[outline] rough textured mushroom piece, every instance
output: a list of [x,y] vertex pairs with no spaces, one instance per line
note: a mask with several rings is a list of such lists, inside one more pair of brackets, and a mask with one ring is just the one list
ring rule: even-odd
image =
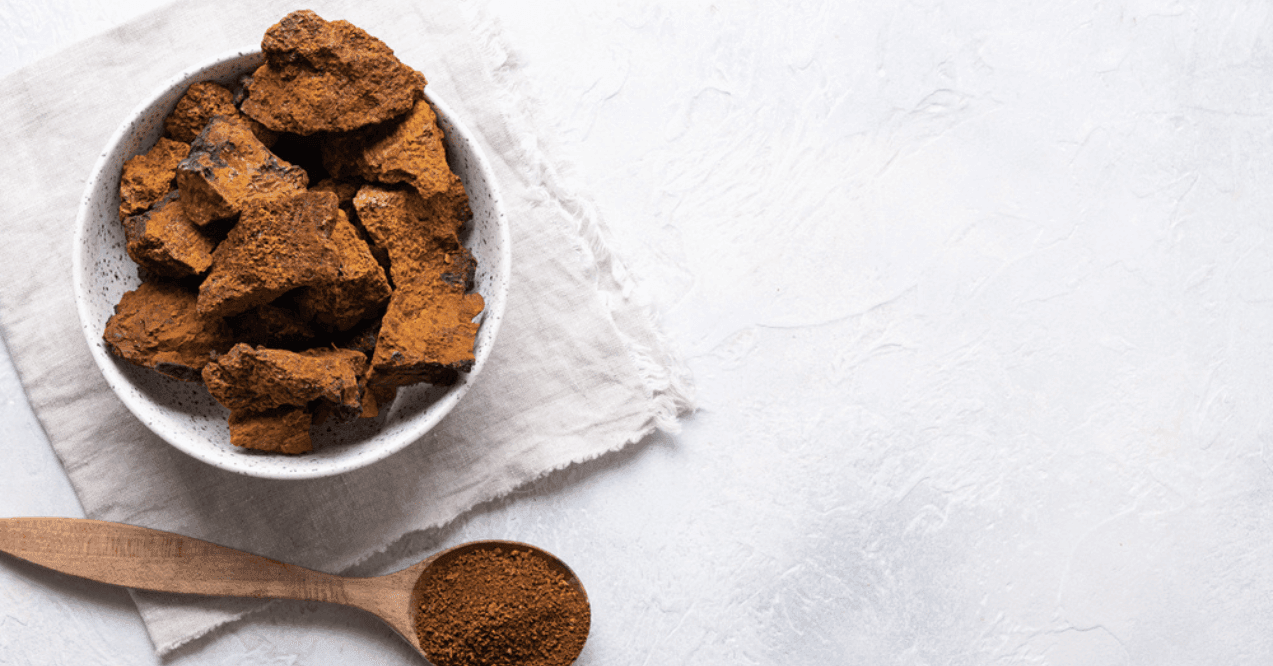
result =
[[254,72],[246,86],[247,96],[240,108],[247,115],[272,130],[307,135],[319,132],[343,132],[386,121],[407,112],[422,94],[426,81],[422,75],[399,61],[390,48],[381,41],[346,21],[327,22],[309,9],[292,13],[267,30],[261,44],[266,62]]
[[227,351],[235,344],[229,328],[220,318],[202,316],[196,310],[196,293],[175,282],[163,280],[147,280],[136,289],[124,294],[107,323],[103,338],[110,352],[136,365],[151,368],[170,377],[186,381],[198,381],[202,370],[215,354]]
[[304,170],[279,158],[264,145],[243,121],[228,116],[215,116],[190,146],[190,155],[177,166],[176,181],[186,213],[193,222],[202,227],[214,221],[233,217],[252,205],[274,198],[305,191],[308,185],[308,175]]
[[185,278],[203,274],[211,267],[215,241],[202,233],[186,215],[175,190],[149,210],[125,220],[126,250],[129,255],[139,266],[156,275],[173,278]]
[[247,410],[232,411],[228,420],[232,445],[248,449],[287,454],[299,454],[311,451],[313,447],[310,431],[313,416],[302,407],[280,407],[259,412]]
[[246,211],[225,239],[214,251],[212,268],[199,290],[198,305],[199,311],[212,316],[229,317],[270,302],[293,289],[332,282],[338,277],[339,249],[331,238],[338,216],[337,196],[329,192],[304,192],[290,196],[269,200]]
[[434,213],[413,190],[389,189],[369,185],[361,189],[354,201],[359,217],[374,242],[385,248],[389,254],[394,291],[382,321],[372,361],[372,386],[401,386],[422,381],[438,384],[454,383],[458,372],[470,370],[474,361],[474,344],[479,324],[474,320],[485,307],[481,295],[470,291],[476,264],[457,236],[463,220]]
[[351,178],[356,177],[375,182],[388,184],[403,183],[411,186],[429,206],[437,209],[441,215],[463,221],[471,217],[467,195],[460,180],[447,164],[443,130],[438,125],[436,113],[426,100],[419,100],[408,114],[392,122],[355,132],[327,136],[323,143],[323,163],[328,172],[337,177]]
[[146,153],[132,157],[125,161],[121,178],[119,215],[122,220],[145,211],[173,190],[178,166],[189,155],[190,145],[161,137],[156,144]]
[[260,347],[239,343],[204,367],[202,375],[210,393],[220,403],[232,411],[263,411],[285,406],[306,407],[315,401],[325,401],[346,416],[355,416],[361,413],[361,379],[367,366],[366,356],[354,350],[325,348],[298,352]]
[[384,270],[372,255],[367,243],[360,238],[356,229],[349,221],[345,212],[338,209],[337,219],[331,237],[336,249],[336,277],[330,281],[302,289],[295,298],[300,312],[305,318],[331,330],[342,331],[348,329],[379,310],[390,298],[391,289]]
[[213,117],[218,116],[237,117],[248,124],[259,140],[269,147],[278,135],[240,113],[234,101],[234,94],[230,89],[214,81],[205,81],[192,84],[178,101],[173,110],[164,120],[164,137],[191,144],[198,135]]

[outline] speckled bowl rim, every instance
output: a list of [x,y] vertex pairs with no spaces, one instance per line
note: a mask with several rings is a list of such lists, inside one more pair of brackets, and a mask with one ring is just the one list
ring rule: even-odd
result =
[[471,370],[420,414],[410,418],[390,436],[379,435],[353,445],[336,457],[316,459],[307,454],[298,456],[246,454],[241,457],[210,449],[201,443],[189,441],[150,422],[145,413],[155,407],[136,391],[122,390],[132,384],[120,368],[125,362],[110,355],[95,325],[87,294],[91,277],[85,254],[86,235],[90,232],[94,193],[103,179],[117,180],[118,172],[105,173],[114,156],[131,136],[137,122],[175,88],[203,80],[208,71],[237,60],[262,57],[259,48],[235,50],[191,67],[170,78],[141,103],[137,105],[104,146],[88,179],[76,218],[72,257],[73,288],[82,330],[92,356],[105,380],[131,413],[167,443],[194,458],[221,469],[258,478],[298,480],[335,476],[376,463],[417,441],[441,421],[465,395],[487,361],[503,318],[511,270],[511,241],[507,216],[490,163],[471,133],[442,100],[426,87],[426,97],[450,130],[447,134],[448,148],[456,142],[464,142],[484,179],[494,212],[499,257],[490,294],[482,292],[485,302],[478,334],[476,359]]

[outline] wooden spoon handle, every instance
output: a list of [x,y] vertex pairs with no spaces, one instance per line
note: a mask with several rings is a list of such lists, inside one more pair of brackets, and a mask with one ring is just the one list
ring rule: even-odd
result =
[[124,524],[74,518],[0,518],[0,551],[60,572],[105,583],[146,590],[209,595],[293,599],[348,603],[344,578],[311,570],[181,535]]

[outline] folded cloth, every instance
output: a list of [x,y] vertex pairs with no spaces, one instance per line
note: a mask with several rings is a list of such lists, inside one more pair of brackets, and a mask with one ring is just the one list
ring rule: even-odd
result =
[[[476,504],[489,501],[556,469],[610,452],[674,424],[691,407],[686,370],[669,352],[632,292],[621,265],[605,248],[604,234],[587,201],[563,185],[561,164],[544,151],[527,86],[493,24],[472,7],[446,2],[322,0],[306,5],[328,20],[346,19],[385,41],[405,62],[426,74],[430,86],[474,132],[490,160],[508,210],[514,251],[513,272],[504,323],[487,366],[457,409],[421,441],[369,468],[328,479],[285,482],[247,478],[207,466],[167,446],[126,410],[98,374],[78,325],[70,277],[72,227],[88,173],[110,134],[148,93],[181,70],[237,48],[259,44],[263,32],[296,6],[271,0],[183,0],[33,65],[0,81],[0,133],[8,150],[0,165],[5,242],[0,245],[0,295],[5,339],[30,401],[88,516],[178,532],[320,570],[343,573],[412,533],[446,524]],[[138,607],[160,655],[260,607],[257,600],[208,600],[135,592]]]

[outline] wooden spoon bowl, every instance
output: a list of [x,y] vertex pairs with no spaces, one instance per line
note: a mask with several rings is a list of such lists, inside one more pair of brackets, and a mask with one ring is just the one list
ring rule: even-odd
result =
[[[182,535],[125,524],[74,518],[0,518],[0,552],[67,574],[110,584],[145,590],[218,596],[290,599],[334,603],[362,609],[382,619],[424,657],[429,658],[416,632],[425,590],[421,584],[433,567],[445,566],[461,556],[483,550],[504,549],[526,551],[560,575],[581,598],[586,609],[588,604],[583,584],[564,562],[536,546],[510,541],[478,541],[461,544],[394,573],[372,577],[349,577],[323,573]],[[562,663],[574,662],[579,650],[562,655]],[[586,635],[588,619],[585,612],[583,631]]]

